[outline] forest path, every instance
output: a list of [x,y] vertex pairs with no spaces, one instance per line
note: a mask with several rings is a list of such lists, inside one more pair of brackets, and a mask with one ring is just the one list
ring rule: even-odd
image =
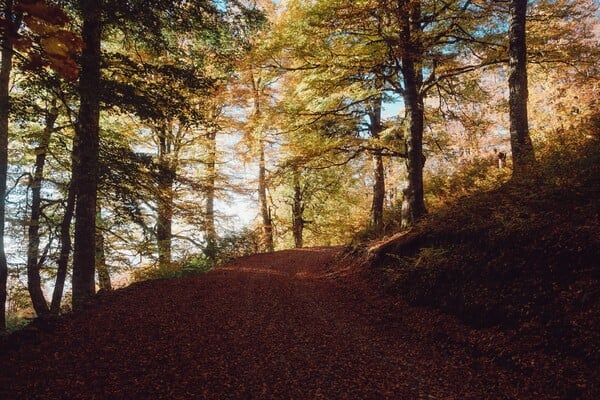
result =
[[69,316],[50,332],[39,334],[35,342],[0,357],[0,398],[5,399],[476,399],[527,398],[514,374],[477,361],[466,350],[444,341],[443,320],[432,320],[424,310],[391,318],[390,307],[355,276],[330,264],[340,248],[317,248],[285,251],[242,258],[204,275],[185,279],[145,282],[105,296],[85,314]]

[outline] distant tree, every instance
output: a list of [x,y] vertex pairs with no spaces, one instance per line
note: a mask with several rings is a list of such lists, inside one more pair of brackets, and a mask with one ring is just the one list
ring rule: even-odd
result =
[[[18,71],[15,76],[19,89],[11,98],[13,104],[12,121],[11,127],[14,131],[13,149],[22,147],[23,156],[11,159],[11,172],[13,176],[25,174],[30,179],[16,181],[14,187],[24,186],[24,197],[17,196],[14,203],[16,214],[28,215],[26,219],[20,219],[26,230],[26,252],[27,285],[31,296],[32,304],[38,316],[42,316],[49,312],[58,313],[71,250],[70,236],[73,202],[70,180],[72,166],[70,160],[73,125],[72,121],[75,95],[73,83],[61,80],[56,74],[36,71],[28,72]],[[58,296],[48,310],[42,289],[42,284],[45,280],[54,278],[56,273],[53,297]]]
[[300,172],[296,169],[292,172],[293,178],[293,199],[291,207],[292,211],[292,232],[294,240],[294,248],[302,248],[304,243],[303,238],[304,227],[308,221],[305,218],[304,213],[306,205],[305,204],[304,194],[302,188],[300,180]]
[[577,155],[581,144],[585,143],[590,135],[591,122],[598,111],[598,99],[600,95],[600,68],[597,61],[600,57],[600,39],[597,34],[599,25],[598,14],[600,3],[590,0],[574,0],[557,2],[537,1],[529,4],[527,18],[527,31],[528,113],[530,133],[535,144],[536,157],[563,157],[569,159]]
[[58,110],[56,106],[56,99],[53,100],[45,116],[45,124],[36,152],[35,168],[30,184],[32,195],[30,217],[28,231],[27,266],[28,284],[28,289],[31,297],[32,303],[37,315],[42,317],[51,312],[49,308],[42,290],[40,272],[41,265],[40,252],[40,228],[42,209],[42,183],[44,176],[44,172],[50,139],[55,128],[55,124],[58,117]]
[[25,70],[40,70],[47,65],[68,79],[73,80],[77,77],[78,70],[73,56],[81,47],[81,42],[76,36],[65,28],[69,20],[65,13],[57,6],[41,1],[16,2],[12,0],[5,0],[2,5],[2,15],[0,19],[1,60],[0,73],[0,301],[1,305],[0,331],[5,330],[5,312],[6,288],[8,268],[4,246],[6,202],[5,204],[8,161],[9,119],[11,114],[10,83],[14,54],[19,53],[22,59],[27,60],[21,67]]
[[284,39],[287,46],[281,46],[289,57],[285,68],[300,71],[306,76],[298,90],[313,88],[318,96],[307,101],[321,108],[321,112],[349,111],[362,102],[369,102],[383,93],[402,99],[402,134],[387,137],[398,143],[392,148],[399,149],[406,159],[407,185],[404,189],[405,226],[410,226],[426,213],[423,184],[424,150],[423,146],[426,124],[426,96],[441,98],[459,96],[459,77],[478,69],[501,62],[494,55],[499,46],[494,43],[500,36],[494,25],[493,15],[489,9],[469,1],[456,0],[443,3],[425,0],[383,1],[335,2],[318,1],[309,3],[289,2]]
[[[283,163],[274,174],[274,180],[277,185],[272,194],[277,242],[298,248],[306,246],[342,244],[348,241],[365,223],[368,218],[368,192],[356,174],[362,167],[361,163],[342,163],[338,166],[327,167],[315,159],[311,162],[305,163],[306,160],[292,158]],[[341,155],[338,160],[344,161]]]
[[[296,114],[283,114],[278,124],[281,130],[279,154],[280,160],[272,174],[272,195],[275,231],[278,242],[299,247],[328,243],[335,244],[343,243],[366,224],[368,220],[370,198],[364,182],[374,182],[371,177],[366,178],[362,173],[365,163],[364,153],[346,150],[342,145],[347,142],[346,135],[339,132],[354,129],[355,125],[353,119],[344,124],[331,115],[325,115],[316,122],[300,126],[295,125]],[[295,129],[286,130],[286,125]]]
[[[383,229],[384,204],[386,193],[384,163],[384,149],[376,149],[371,151],[373,155],[374,162],[373,179],[373,188],[371,209],[370,222],[371,227],[375,232],[380,233]],[[369,125],[370,136],[376,140],[380,140],[383,129],[382,118],[382,95],[372,101],[369,105],[368,115],[370,120]]]
[[219,121],[223,114],[223,106],[217,96],[213,96],[209,114],[208,123],[205,129],[205,144],[206,158],[204,162],[206,168],[206,172],[204,181],[206,201],[205,208],[205,216],[204,231],[206,243],[204,253],[213,265],[216,263],[218,254],[218,236],[216,226],[216,211],[215,204],[217,197],[218,174],[217,165],[219,158],[217,143],[217,136],[220,130]]
[[[64,288],[67,276],[69,260],[72,250],[71,226],[75,208],[75,193],[72,180],[67,187],[67,193],[65,201],[65,210],[59,226],[60,248],[57,260],[57,269],[55,282],[50,309],[52,314],[60,314],[62,300],[64,292]],[[75,165],[71,164],[71,176],[73,176]]]
[[[268,122],[270,118],[270,111],[274,94],[273,86],[278,78],[277,74],[272,72],[266,65],[271,55],[265,52],[264,48],[269,39],[269,24],[260,24],[244,31],[250,50],[239,64],[237,69],[238,77],[233,84],[235,93],[240,97],[237,102],[247,112],[247,120],[242,129],[245,145],[251,150],[252,158],[258,163],[257,170],[258,180],[256,189],[258,198],[263,251],[270,252],[275,249],[272,209],[268,196],[269,188],[269,177],[267,151],[270,141],[269,134],[273,132],[272,125]],[[273,4],[265,5],[263,0],[261,7],[271,18],[274,14]]]

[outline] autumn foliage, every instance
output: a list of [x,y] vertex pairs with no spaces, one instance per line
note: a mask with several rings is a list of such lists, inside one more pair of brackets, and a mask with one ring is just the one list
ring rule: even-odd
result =
[[24,70],[38,71],[44,67],[49,67],[68,80],[77,80],[79,68],[74,58],[82,49],[83,43],[80,37],[69,27],[70,19],[60,7],[43,1],[20,1],[15,5],[14,10],[17,16],[17,22],[23,21],[27,29],[19,29],[13,21],[2,20],[2,27],[10,33],[9,37],[13,43],[15,50],[21,52],[28,58],[23,67]]

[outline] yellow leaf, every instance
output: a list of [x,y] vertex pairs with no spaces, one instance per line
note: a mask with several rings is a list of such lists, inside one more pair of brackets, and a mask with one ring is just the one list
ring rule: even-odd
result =
[[53,36],[49,36],[41,39],[41,44],[45,51],[47,53],[55,56],[68,57],[70,50],[68,46],[58,38]]

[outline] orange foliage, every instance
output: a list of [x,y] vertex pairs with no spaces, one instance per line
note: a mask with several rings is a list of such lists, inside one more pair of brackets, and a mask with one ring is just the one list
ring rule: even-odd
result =
[[43,1],[21,2],[15,6],[16,12],[21,13],[23,22],[27,28],[24,32],[16,33],[12,39],[14,47],[17,51],[27,53],[29,60],[22,69],[29,70],[38,70],[44,67],[49,67],[68,80],[76,80],[78,76],[78,66],[73,58],[83,49],[83,43],[80,37],[64,28],[70,20],[61,8]]

